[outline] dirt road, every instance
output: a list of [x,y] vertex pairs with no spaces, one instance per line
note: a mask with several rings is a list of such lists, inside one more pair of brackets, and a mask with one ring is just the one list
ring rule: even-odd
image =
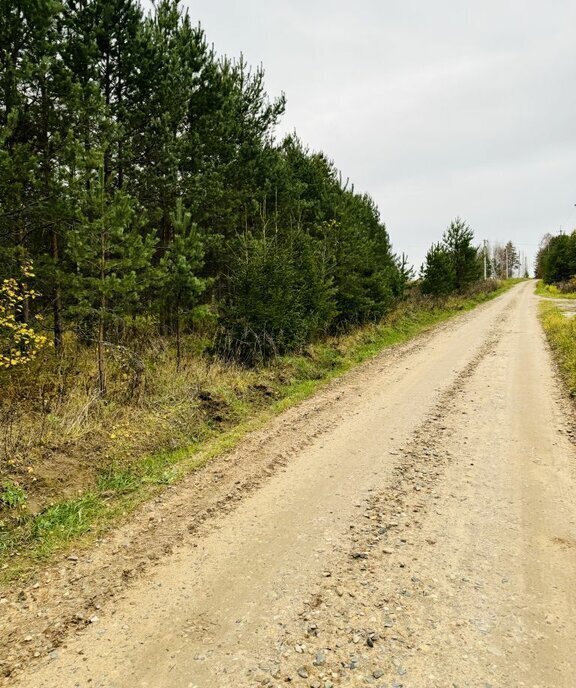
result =
[[20,688],[196,688],[293,685],[320,688],[369,685],[399,688],[507,687],[572,688],[576,685],[576,464],[574,418],[561,395],[537,317],[533,284],[523,282],[505,295],[399,349],[381,355],[250,438],[231,456],[219,459],[140,514],[137,519],[103,542],[94,553],[65,561],[0,608],[4,635],[16,646],[38,647],[40,658],[25,668],[15,665],[9,683]]

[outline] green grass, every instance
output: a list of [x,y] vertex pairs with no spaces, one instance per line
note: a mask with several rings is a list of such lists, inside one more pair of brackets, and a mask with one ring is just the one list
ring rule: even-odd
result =
[[563,314],[561,310],[552,303],[543,301],[540,305],[540,317],[542,325],[552,349],[563,378],[572,397],[576,397],[576,317],[570,318]]
[[30,521],[29,535],[31,540],[37,547],[37,555],[42,556],[49,554],[63,542],[68,542],[88,532],[95,520],[105,512],[105,503],[96,493],[88,493],[77,499],[62,502],[47,509]]
[[123,494],[128,494],[138,489],[142,482],[138,475],[131,471],[122,468],[114,469],[104,472],[100,475],[97,483],[98,491],[102,493]]
[[0,507],[11,509],[16,509],[23,508],[27,501],[25,492],[21,487],[11,482],[5,482],[0,487]]
[[96,486],[75,499],[61,501],[46,508],[38,514],[20,518],[16,525],[3,529],[0,521],[0,555],[6,563],[0,575],[5,581],[26,575],[36,569],[39,563],[73,546],[85,546],[127,516],[136,506],[216,456],[234,448],[246,434],[266,424],[271,418],[311,396],[330,381],[391,346],[400,344],[445,321],[501,294],[520,280],[508,280],[494,292],[477,294],[468,298],[452,297],[434,306],[420,304],[409,301],[403,303],[382,323],[365,326],[345,335],[313,344],[302,354],[281,357],[259,372],[270,389],[270,397],[251,405],[243,399],[227,398],[234,421],[223,429],[208,424],[198,430],[184,446],[151,454],[128,467],[124,465],[113,466],[100,474]]
[[562,292],[554,285],[549,285],[545,284],[541,279],[537,283],[535,292],[537,295],[549,298],[576,299],[576,292],[566,293]]

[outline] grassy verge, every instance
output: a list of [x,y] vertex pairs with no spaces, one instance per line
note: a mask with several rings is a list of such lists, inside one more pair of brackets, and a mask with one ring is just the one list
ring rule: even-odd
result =
[[576,299],[576,292],[563,292],[554,285],[549,285],[545,284],[542,280],[539,280],[536,286],[535,293],[540,296],[551,298],[570,299]]
[[548,302],[541,302],[540,307],[540,316],[541,322],[558,364],[563,378],[572,397],[576,397],[576,317],[568,317],[556,306]]
[[[170,448],[169,442],[159,450],[130,457],[130,443],[136,441],[137,429],[113,426],[109,436],[121,441],[120,445],[114,444],[93,479],[72,497],[56,499],[35,513],[25,513],[25,493],[9,481],[0,486],[0,505],[4,496],[19,516],[0,524],[0,579],[9,580],[30,572],[57,552],[88,544],[124,518],[137,506],[168,485],[174,483],[215,456],[234,448],[247,433],[260,427],[277,414],[309,397],[330,381],[386,348],[406,341],[430,328],[501,294],[520,280],[507,280],[497,290],[468,297],[452,297],[437,305],[407,300],[381,323],[365,326],[343,336],[330,338],[310,346],[303,354],[280,357],[268,366],[255,371],[233,370],[233,383],[229,381],[230,370],[211,371],[210,385],[203,379],[204,387],[209,386],[210,391],[201,391],[200,416],[182,415],[186,422],[195,421],[187,433],[173,431],[170,435],[177,437],[178,446]],[[171,390],[171,407],[186,406],[185,402]],[[164,424],[169,426],[181,416],[163,416]],[[112,451],[116,445],[122,450]]]

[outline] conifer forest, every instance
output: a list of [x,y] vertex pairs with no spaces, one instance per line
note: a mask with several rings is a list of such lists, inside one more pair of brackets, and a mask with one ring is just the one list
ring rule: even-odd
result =
[[[67,333],[98,348],[100,390],[105,393],[107,347],[124,344],[138,331],[174,337],[180,357],[181,335],[209,320],[214,327],[214,351],[250,363],[298,347],[335,328],[381,317],[402,294],[408,273],[392,250],[386,229],[370,196],[354,192],[324,153],[311,153],[295,134],[277,143],[273,131],[284,110],[284,98],[268,99],[262,69],[252,69],[243,61],[217,57],[203,32],[172,0],[161,1],[147,17],[135,0],[47,1],[10,3],[1,15],[0,184],[1,279],[24,280],[34,294],[24,295],[20,317],[30,324],[40,315],[56,353],[61,353]],[[22,273],[23,266],[33,266],[33,277]]]
[[[169,448],[188,447],[235,425],[300,381],[320,380],[354,357],[337,338],[375,328],[387,318],[400,323],[394,336],[406,336],[442,314],[443,300],[496,290],[496,280],[482,280],[483,255],[468,224],[457,217],[430,251],[418,279],[403,253],[395,252],[376,204],[367,193],[359,193],[325,153],[310,150],[296,132],[282,138],[275,132],[285,109],[284,95],[272,100],[265,91],[264,70],[218,54],[201,27],[176,0],[161,0],[146,12],[138,0],[25,0],[3,3],[0,22],[0,460],[7,481],[0,492],[0,506],[14,507],[13,490],[43,493],[37,509],[66,493],[68,484],[94,485],[105,469],[127,462],[142,480],[141,458]],[[489,268],[487,277],[509,277]]]

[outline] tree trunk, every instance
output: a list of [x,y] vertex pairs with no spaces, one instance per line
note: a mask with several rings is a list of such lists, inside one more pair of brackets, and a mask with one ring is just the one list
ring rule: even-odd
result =
[[[109,52],[107,53],[105,59],[104,82],[104,93],[107,115],[110,111],[111,97],[110,57]],[[109,189],[112,175],[111,162],[111,154],[110,145],[107,145],[104,154],[104,187],[107,191]]]
[[[53,221],[50,226],[50,254],[53,265],[52,303],[53,319],[53,340],[56,354],[60,356],[62,349],[61,296],[58,272],[59,252],[58,235],[56,226]],[[45,77],[43,77],[41,83],[42,115],[42,136],[43,156],[42,165],[44,193],[47,203],[50,196],[52,172],[50,153],[49,126],[49,115],[50,105]]]
[[[17,320],[26,324],[30,323],[30,300],[26,290],[22,304],[22,310],[17,313]],[[26,254],[25,247],[25,233],[23,225],[23,220],[20,220],[18,224],[18,244],[23,250]]]
[[[103,227],[100,238],[101,239],[100,268],[100,286],[101,290],[99,319],[98,326],[98,348],[97,352],[98,362],[99,390],[102,397],[106,395],[106,389],[107,385],[106,374],[105,345],[105,323],[106,301],[105,291],[106,263],[106,234]],[[102,205],[101,210],[103,216],[104,213],[104,186],[102,186]]]
[[56,231],[53,227],[51,230],[51,256],[54,266],[54,282],[52,294],[53,324],[53,336],[55,351],[58,356],[62,351],[62,332],[61,309],[61,293],[58,272],[59,253],[58,236]]
[[181,363],[181,334],[180,311],[180,306],[179,308],[180,299],[179,294],[176,301],[175,310],[176,350],[177,358],[177,363],[176,370],[179,371]]
[[106,396],[106,388],[107,384],[106,375],[105,344],[104,333],[105,335],[104,320],[103,314],[101,314],[99,318],[97,355],[98,359],[98,370],[99,390],[102,397]]

